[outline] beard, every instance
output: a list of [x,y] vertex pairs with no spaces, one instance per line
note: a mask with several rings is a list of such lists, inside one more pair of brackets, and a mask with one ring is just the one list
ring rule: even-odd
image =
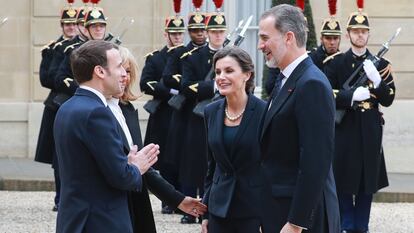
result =
[[277,68],[277,62],[275,58],[273,56],[272,59],[266,61],[266,66],[270,68]]

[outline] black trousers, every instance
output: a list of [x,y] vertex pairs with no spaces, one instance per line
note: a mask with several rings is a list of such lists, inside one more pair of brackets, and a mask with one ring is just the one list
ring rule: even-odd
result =
[[210,216],[208,226],[208,232],[211,233],[260,233],[261,221],[259,218],[221,218],[210,214]]

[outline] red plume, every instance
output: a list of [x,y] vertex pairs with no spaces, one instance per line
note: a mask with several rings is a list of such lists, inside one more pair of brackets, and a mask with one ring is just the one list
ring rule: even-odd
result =
[[337,8],[336,5],[337,1],[335,0],[328,0],[329,10],[331,16],[336,15]]
[[74,2],[74,0],[67,0],[69,4],[73,4]]
[[296,0],[296,5],[301,9],[302,9],[303,12],[304,10],[305,4],[305,0]]
[[84,4],[87,4],[89,1],[90,0],[82,0]]
[[359,9],[363,9],[364,7],[364,1],[362,0],[357,0],[357,5]]
[[213,0],[214,3],[217,9],[221,8],[223,3],[223,0]]
[[197,9],[201,8],[201,6],[203,2],[203,0],[194,0],[192,1],[195,8]]
[[174,10],[176,14],[180,14],[179,13],[181,9],[181,0],[173,0],[174,2]]
[[98,4],[100,0],[92,0],[90,1],[94,4]]

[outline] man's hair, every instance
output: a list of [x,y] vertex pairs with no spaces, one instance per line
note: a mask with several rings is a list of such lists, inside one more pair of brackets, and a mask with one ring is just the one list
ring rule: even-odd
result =
[[249,79],[246,83],[245,89],[246,93],[253,93],[255,86],[254,79],[255,75],[254,66],[253,62],[249,54],[244,50],[236,46],[226,46],[226,47],[222,49],[217,52],[216,53],[213,58],[213,65],[215,70],[217,61],[223,58],[227,57],[231,57],[236,60],[236,61],[240,67],[243,73],[248,73],[250,71],[251,75]]
[[83,83],[92,79],[92,75],[96,66],[101,66],[106,69],[107,65],[107,51],[113,49],[118,49],[117,45],[113,43],[100,40],[90,40],[85,43],[77,49],[73,51],[70,57],[71,64],[71,68],[74,76],[76,80],[79,84]]
[[306,46],[307,36],[307,24],[304,16],[300,8],[290,5],[286,4],[282,4],[274,7],[268,10],[262,14],[260,20],[266,19],[268,17],[272,17],[275,19],[275,23],[274,27],[281,33],[284,34],[289,31],[293,32],[296,38],[296,42],[298,47],[302,48]]

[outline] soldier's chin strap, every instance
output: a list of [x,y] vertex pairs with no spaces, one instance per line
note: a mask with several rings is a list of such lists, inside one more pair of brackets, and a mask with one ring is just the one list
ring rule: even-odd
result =
[[170,34],[171,33],[167,32],[167,36],[169,41],[171,45],[171,47],[174,47],[175,46],[171,39]]
[[82,29],[81,31],[78,23],[77,26],[77,27],[81,37],[85,38],[83,39],[88,39],[88,38],[82,31]]

